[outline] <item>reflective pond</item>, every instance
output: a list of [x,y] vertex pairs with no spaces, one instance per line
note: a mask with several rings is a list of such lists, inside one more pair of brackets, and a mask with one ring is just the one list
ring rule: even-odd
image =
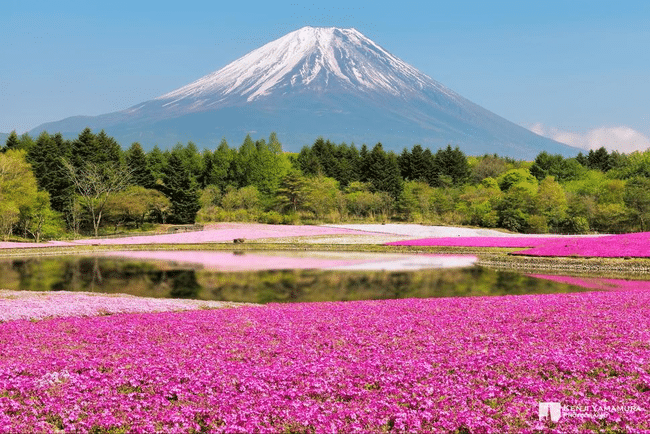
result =
[[146,297],[195,299],[261,303],[284,302],[343,301],[348,300],[507,295],[571,292],[590,290],[576,285],[570,280],[531,277],[516,272],[498,271],[476,266],[471,267],[406,271],[379,270],[375,271],[304,269],[241,271],[234,272],[222,271],[199,265],[166,261],[138,260],[109,257],[67,256],[0,260],[0,289],[38,291],[76,291],[106,293],[122,293]]

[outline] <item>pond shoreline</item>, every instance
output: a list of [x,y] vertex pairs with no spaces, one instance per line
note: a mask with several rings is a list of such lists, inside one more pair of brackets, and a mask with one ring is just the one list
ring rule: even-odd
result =
[[317,251],[330,252],[334,251],[368,253],[411,253],[458,255],[473,255],[479,257],[475,265],[502,270],[529,271],[543,270],[548,271],[610,275],[636,277],[650,275],[650,258],[620,258],[542,257],[508,254],[519,249],[513,248],[442,247],[428,246],[388,246],[372,244],[330,244],[285,242],[279,243],[247,243],[238,245],[221,243],[197,244],[153,244],[86,246],[57,246],[0,250],[0,258],[33,257],[68,255],[91,255],[102,253],[120,251],[146,251],[194,250],[224,252],[287,251]]
[[[31,246],[27,243],[20,246],[5,245],[0,247],[0,258],[19,258],[67,255],[92,255],[118,251],[184,251],[189,250],[223,252],[285,251],[326,252],[357,252],[362,253],[472,255],[478,257],[477,265],[503,270],[524,271],[544,271],[634,276],[645,276],[650,274],[650,258],[618,258],[563,256],[529,256],[518,247],[487,247],[450,245],[444,246],[420,245],[385,245],[389,242],[426,237],[451,237],[455,239],[475,240],[486,236],[506,239],[523,238],[535,239],[541,237],[465,227],[428,226],[413,224],[357,224],[310,226],[293,226],[235,223],[206,224],[206,229],[182,234],[130,237],[107,240],[80,239],[73,243],[55,242]],[[239,242],[233,243],[236,238]]]

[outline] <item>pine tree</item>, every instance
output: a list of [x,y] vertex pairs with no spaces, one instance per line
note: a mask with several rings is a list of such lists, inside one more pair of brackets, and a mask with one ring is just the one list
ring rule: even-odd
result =
[[20,140],[15,130],[13,130],[8,137],[6,141],[5,145],[2,150],[2,152],[5,152],[9,150],[15,149],[19,149],[20,144]]
[[234,174],[230,172],[232,162],[233,162],[236,156],[236,151],[230,148],[225,138],[223,138],[217,148],[212,155],[212,159],[211,172],[209,176],[210,184],[218,186],[222,193],[225,191],[227,185],[234,182]]
[[439,170],[440,175],[449,177],[454,185],[460,185],[468,180],[471,172],[465,154],[457,147],[453,149],[449,144],[445,150],[441,149],[437,152],[435,157],[437,169]]
[[125,158],[127,166],[131,172],[132,182],[136,185],[149,189],[154,188],[155,184],[155,179],[147,163],[147,159],[142,147],[138,142],[134,142],[125,154]]
[[83,167],[85,163],[90,162],[96,163],[97,144],[96,141],[96,137],[92,132],[90,128],[85,128],[72,143],[71,162],[75,168],[79,169]]
[[119,163],[123,162],[123,156],[121,147],[113,137],[108,136],[104,130],[101,130],[99,134],[96,135],[95,142],[96,147],[94,160],[92,161],[98,164],[113,163]]
[[168,220],[173,223],[183,224],[194,223],[197,213],[200,208],[199,195],[197,182],[192,176],[178,153],[172,152],[169,157],[167,166],[165,168],[163,174],[164,192],[170,200],[172,204],[171,214]]
[[404,148],[401,154],[397,158],[398,163],[400,170],[401,175],[404,180],[413,180],[412,176],[412,172],[411,153],[408,148]]
[[402,181],[396,155],[393,152],[387,153],[383,150],[383,145],[378,142],[368,156],[367,177],[372,186],[372,191],[382,191],[388,193],[394,198],[398,198],[402,189]]
[[37,139],[34,146],[30,149],[27,155],[28,162],[32,165],[32,169],[37,180],[39,189],[48,191],[52,209],[63,213],[69,204],[74,193],[74,188],[69,179],[67,171],[63,164],[63,159],[70,159],[70,143],[64,140],[60,132],[51,137],[47,132],[42,132]]
[[167,157],[160,149],[156,144],[153,149],[146,154],[147,166],[153,177],[155,186],[159,186],[162,185],[165,169],[167,165]]

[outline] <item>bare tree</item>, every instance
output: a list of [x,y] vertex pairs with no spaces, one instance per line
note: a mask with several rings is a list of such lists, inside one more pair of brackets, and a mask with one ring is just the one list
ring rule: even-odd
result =
[[109,199],[113,194],[126,188],[129,184],[131,176],[130,170],[117,162],[109,163],[105,163],[100,166],[94,163],[88,162],[81,168],[77,168],[64,158],[63,163],[67,170],[69,178],[74,185],[78,195],[80,205],[87,210],[92,219],[95,236],[98,236],[98,231],[106,204]]

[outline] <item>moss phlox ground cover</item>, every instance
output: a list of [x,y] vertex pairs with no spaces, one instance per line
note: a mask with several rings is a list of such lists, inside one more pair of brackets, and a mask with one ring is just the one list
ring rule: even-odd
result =
[[[496,297],[421,299],[297,304],[167,313],[125,314],[85,318],[60,318],[38,321],[17,320],[0,323],[0,432],[319,432],[461,432],[484,433],[523,432],[647,432],[650,428],[650,293],[642,290]],[[538,420],[539,402],[560,402],[564,406],[594,406],[610,408],[606,415],[563,417],[557,422]]]
[[566,236],[546,237],[483,237],[429,238],[392,242],[386,245],[429,246],[491,247],[501,247],[505,248],[528,247],[528,249],[512,253],[515,254],[533,256],[543,256],[566,257],[572,256],[585,257],[650,257],[650,232],[602,236],[582,236],[570,237]]
[[115,296],[92,293],[66,292],[41,292],[0,290],[0,323],[7,321],[23,319],[28,320],[38,320],[57,317],[81,317],[125,313],[176,311],[220,308],[237,306],[241,304],[228,302],[170,299],[160,299],[137,297],[122,294]]
[[555,282],[569,284],[585,288],[601,290],[625,290],[629,289],[650,291],[650,280],[608,279],[610,278],[564,276],[558,275],[531,274],[530,277],[554,281]]

